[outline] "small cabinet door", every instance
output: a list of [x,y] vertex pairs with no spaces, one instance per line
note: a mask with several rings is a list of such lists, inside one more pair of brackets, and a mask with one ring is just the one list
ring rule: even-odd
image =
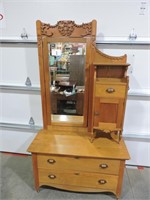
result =
[[125,107],[126,97],[127,86],[127,82],[122,82],[121,79],[110,79],[112,80],[106,79],[101,79],[98,81],[96,80],[94,85],[94,97],[93,116],[93,127],[102,130],[106,130],[110,131],[117,130],[122,130],[123,124]]
[[95,97],[94,102],[94,127],[95,127],[99,128],[103,130],[103,129],[107,129],[109,130],[117,128],[122,128],[123,119],[124,113],[124,99],[116,98],[111,98]]

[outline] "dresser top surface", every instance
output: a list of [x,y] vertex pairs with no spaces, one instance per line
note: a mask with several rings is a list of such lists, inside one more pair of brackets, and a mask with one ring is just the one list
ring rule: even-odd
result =
[[41,154],[61,155],[64,156],[76,156],[85,157],[98,158],[121,159],[126,160],[130,158],[125,144],[123,140],[121,140],[119,144],[117,142],[106,137],[100,137],[99,139],[95,139],[93,143],[91,143],[89,138],[84,136],[74,135],[65,135],[51,134],[50,131],[42,130],[37,135],[31,144],[28,149],[29,152]]

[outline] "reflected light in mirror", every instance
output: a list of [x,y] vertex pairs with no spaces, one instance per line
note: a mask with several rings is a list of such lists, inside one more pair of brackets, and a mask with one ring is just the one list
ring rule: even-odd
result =
[[64,115],[55,115],[57,114],[53,115],[52,113],[52,121],[55,122],[66,122],[69,123],[67,122],[75,123],[79,123],[77,124],[83,123],[83,116],[78,116]]

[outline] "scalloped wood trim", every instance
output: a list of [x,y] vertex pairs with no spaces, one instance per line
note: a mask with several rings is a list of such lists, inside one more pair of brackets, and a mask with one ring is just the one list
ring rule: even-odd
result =
[[100,49],[95,48],[94,63],[100,63],[98,64],[105,63],[109,63],[107,64],[111,63],[114,64],[112,63],[119,64],[126,64],[127,59],[127,55],[125,54],[122,56],[111,56],[104,53],[99,50]]
[[80,25],[76,24],[74,21],[68,20],[62,20],[57,22],[57,24],[53,25],[47,24],[49,23],[44,23],[39,20],[37,20],[38,34],[39,36],[56,37],[87,37],[91,36],[95,38],[96,36],[96,20],[92,20],[91,22],[87,23],[83,23]]
[[53,188],[60,189],[68,191],[81,192],[85,193],[84,192],[88,193],[86,192],[93,193],[98,193],[105,192],[109,192],[113,193],[117,198],[116,194],[117,195],[115,190],[111,189],[99,188],[86,187],[71,185],[67,185],[63,184],[65,185],[60,184],[50,183],[45,182],[41,182],[39,187],[44,186],[49,186]]

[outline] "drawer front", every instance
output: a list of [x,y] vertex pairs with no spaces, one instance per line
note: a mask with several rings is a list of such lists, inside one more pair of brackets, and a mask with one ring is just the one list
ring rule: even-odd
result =
[[112,84],[104,84],[96,83],[95,88],[95,96],[103,97],[118,98],[125,98],[126,94],[126,84],[122,85]]
[[118,176],[112,175],[101,174],[95,173],[91,173],[75,171],[65,171],[49,170],[39,169],[39,181],[41,185],[43,184],[52,185],[56,184],[61,185],[69,185],[76,186],[93,188],[97,188],[107,190],[115,190],[117,186],[118,178]]
[[38,168],[52,169],[67,170],[77,170],[87,172],[97,172],[107,174],[115,174],[117,175],[119,173],[120,161],[118,160],[98,159],[90,158],[69,157],[61,156],[54,156],[42,155],[38,155],[38,159],[37,157],[38,163]]

